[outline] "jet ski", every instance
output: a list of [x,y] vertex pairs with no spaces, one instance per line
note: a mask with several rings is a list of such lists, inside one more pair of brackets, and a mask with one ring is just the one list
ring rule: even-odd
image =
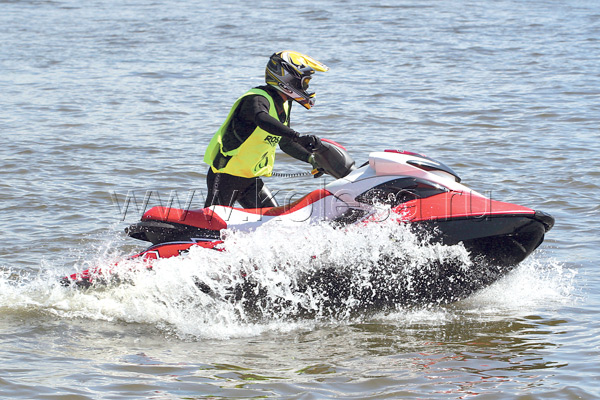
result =
[[[150,247],[129,258],[145,260],[150,270],[153,260],[179,256],[195,246],[224,252],[223,234],[230,231],[250,232],[274,223],[311,224],[327,222],[341,228],[356,225],[381,223],[383,209],[385,218],[409,227],[426,242],[444,245],[463,245],[476,265],[468,274],[459,266],[442,265],[428,275],[415,275],[412,285],[422,282],[421,290],[429,293],[409,296],[398,286],[394,292],[380,295],[398,302],[417,301],[425,298],[439,302],[448,302],[463,298],[499,279],[530,255],[543,242],[545,234],[553,227],[554,218],[546,213],[526,207],[489,198],[465,186],[456,172],[446,165],[422,154],[399,150],[386,150],[369,153],[367,162],[358,167],[344,147],[332,141],[323,140],[322,144],[313,154],[320,167],[335,180],[284,206],[253,209],[246,209],[217,205],[206,208],[190,210],[164,207],[154,207],[145,212],[140,221],[126,228],[126,234],[132,238],[151,243]],[[110,276],[110,269],[94,268],[62,278],[62,284],[87,287]],[[345,278],[335,274],[330,268],[325,274],[339,285]],[[442,276],[445,284],[435,286],[432,282]],[[199,286],[206,294],[211,290],[199,282]],[[393,261],[383,259],[384,270],[386,264]],[[314,279],[323,282],[323,276]]]

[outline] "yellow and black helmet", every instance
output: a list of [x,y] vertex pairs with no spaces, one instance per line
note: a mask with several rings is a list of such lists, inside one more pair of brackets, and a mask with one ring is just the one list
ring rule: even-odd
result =
[[314,105],[314,100],[315,92],[311,93],[307,92],[312,74],[317,71],[324,72],[330,70],[327,66],[308,56],[294,51],[281,51],[272,55],[267,65],[265,72],[265,80],[267,84],[272,86],[308,109]]

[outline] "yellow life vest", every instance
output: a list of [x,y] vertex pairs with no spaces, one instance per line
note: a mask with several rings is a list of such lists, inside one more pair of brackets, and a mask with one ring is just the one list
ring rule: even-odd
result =
[[[269,133],[257,126],[248,138],[238,147],[227,152],[223,151],[223,138],[235,112],[243,98],[249,95],[260,95],[268,99],[269,103],[269,115],[278,120],[279,119],[273,98],[265,91],[257,88],[253,88],[240,97],[233,105],[225,121],[212,138],[206,150],[203,161],[210,165],[213,172],[218,173],[225,173],[237,176],[249,178],[263,176],[271,176],[275,158],[275,153],[277,145],[281,139],[281,136],[274,135]],[[213,163],[219,152],[224,156],[230,158],[225,167],[218,169],[214,167]],[[289,126],[289,105],[285,101],[284,108],[286,119],[285,124]]]

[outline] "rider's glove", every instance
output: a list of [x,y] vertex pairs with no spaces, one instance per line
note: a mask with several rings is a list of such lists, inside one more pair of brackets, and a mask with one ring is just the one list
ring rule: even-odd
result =
[[317,136],[313,135],[305,135],[297,137],[295,141],[311,153],[317,150],[321,147],[321,141]]

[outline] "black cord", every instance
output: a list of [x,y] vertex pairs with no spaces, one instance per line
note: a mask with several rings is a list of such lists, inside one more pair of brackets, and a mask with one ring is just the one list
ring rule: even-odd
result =
[[284,177],[288,178],[297,177],[308,176],[312,176],[312,174],[310,171],[307,171],[303,172],[290,174],[282,173],[272,172],[272,176],[277,177]]

